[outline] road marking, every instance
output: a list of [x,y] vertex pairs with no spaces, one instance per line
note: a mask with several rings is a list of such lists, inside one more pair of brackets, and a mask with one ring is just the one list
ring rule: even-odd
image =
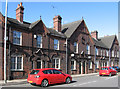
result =
[[[83,85],[93,83],[98,81],[90,81],[92,82],[88,82],[80,84],[79,83],[79,86]],[[78,85],[72,85],[74,86],[78,86]]]
[[107,78],[105,80],[111,79],[116,77],[118,76],[115,76]]

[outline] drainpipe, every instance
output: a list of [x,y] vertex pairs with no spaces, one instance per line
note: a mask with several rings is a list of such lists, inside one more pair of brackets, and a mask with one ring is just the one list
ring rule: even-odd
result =
[[95,47],[95,58],[94,62],[95,64],[95,71],[93,72],[96,72],[96,45]]
[[68,49],[67,43],[68,45],[67,41],[67,37],[66,40],[66,75],[68,73],[67,69],[68,65],[67,66],[68,60],[67,60],[68,58],[67,55],[68,57],[67,52],[68,52],[67,49],[68,51],[67,47]]

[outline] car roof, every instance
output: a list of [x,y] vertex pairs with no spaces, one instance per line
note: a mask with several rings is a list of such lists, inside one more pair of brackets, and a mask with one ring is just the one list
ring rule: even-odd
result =
[[43,68],[41,69],[32,69],[34,70],[38,70],[43,71],[44,70],[48,70],[52,69],[53,71],[53,69],[58,70],[54,68]]

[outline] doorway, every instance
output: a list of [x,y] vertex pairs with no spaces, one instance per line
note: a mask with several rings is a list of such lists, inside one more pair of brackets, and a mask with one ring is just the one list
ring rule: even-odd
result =
[[79,62],[79,74],[81,74],[81,62]]

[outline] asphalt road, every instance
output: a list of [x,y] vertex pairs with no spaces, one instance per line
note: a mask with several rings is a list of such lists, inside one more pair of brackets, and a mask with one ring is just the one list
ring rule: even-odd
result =
[[[78,77],[74,77],[72,82],[69,84],[58,84],[48,86],[50,87],[118,87],[118,76],[120,75],[115,75],[110,77],[108,76],[101,76],[101,77],[98,75],[93,75],[91,76]],[[24,84],[20,84],[12,85],[6,85],[2,87],[41,87],[39,86],[35,86],[28,83]]]

